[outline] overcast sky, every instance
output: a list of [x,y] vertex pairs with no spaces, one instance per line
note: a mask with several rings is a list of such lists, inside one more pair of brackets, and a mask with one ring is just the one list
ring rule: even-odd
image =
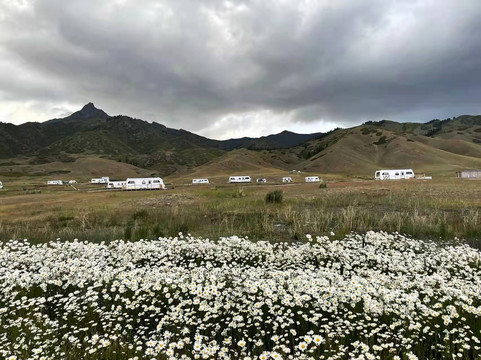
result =
[[425,121],[457,115],[481,114],[481,1],[477,0],[275,0],[238,0],[232,1],[194,0],[0,0],[0,121],[16,123],[45,120],[67,115],[90,101],[111,115],[124,114],[217,138],[265,135],[287,129],[299,132],[326,131],[336,127],[352,126],[370,120]]

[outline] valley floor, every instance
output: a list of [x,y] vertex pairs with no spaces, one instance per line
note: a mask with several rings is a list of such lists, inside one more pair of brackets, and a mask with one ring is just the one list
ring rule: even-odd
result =
[[[446,239],[461,237],[479,246],[475,238],[481,237],[481,182],[455,179],[437,179],[430,181],[414,180],[390,182],[362,181],[342,181],[338,179],[328,180],[327,188],[320,188],[318,184],[301,183],[284,185],[261,184],[237,185],[177,185],[165,191],[143,191],[135,192],[107,191],[101,187],[93,187],[89,184],[76,185],[77,190],[70,186],[51,187],[21,183],[13,184],[0,192],[0,240],[28,238],[35,242],[45,242],[58,238],[69,240],[75,238],[97,242],[117,239],[136,240],[141,238],[176,235],[180,232],[213,238],[228,235],[244,235],[254,239],[264,239],[288,241],[305,239],[305,234],[325,235],[333,233],[339,238],[352,231],[359,232],[374,230],[405,233],[419,238]],[[283,203],[266,203],[264,199],[267,193],[275,190],[283,190]]]

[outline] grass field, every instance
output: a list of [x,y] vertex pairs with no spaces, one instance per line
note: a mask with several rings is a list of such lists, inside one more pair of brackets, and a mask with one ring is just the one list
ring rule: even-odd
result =
[[[200,186],[175,185],[173,189],[162,191],[136,192],[105,191],[100,187],[79,184],[78,191],[69,186],[50,187],[17,183],[0,192],[0,240],[28,238],[35,242],[44,242],[59,238],[66,240],[76,238],[96,242],[116,239],[137,240],[141,238],[176,235],[180,232],[213,238],[230,235],[245,235],[253,239],[286,240],[302,240],[305,234],[323,235],[333,233],[339,238],[352,231],[361,232],[376,230],[405,233],[418,238],[449,239],[460,237],[467,239],[478,246],[475,239],[481,237],[481,182],[450,179],[427,181],[408,181],[386,182],[364,181],[342,181],[328,180],[328,188],[319,188],[319,184],[263,185],[230,186],[218,181],[218,185]],[[264,199],[267,193],[277,189],[283,190],[283,203],[266,203]]]
[[[404,360],[479,359],[481,355],[480,229],[481,182],[447,179],[382,182],[325,177],[327,185],[301,183],[302,177],[297,175],[294,184],[228,185],[221,175],[211,178],[216,184],[195,186],[184,184],[189,180],[181,177],[168,180],[169,189],[161,191],[111,191],[87,183],[73,186],[46,186],[44,180],[18,178],[0,192],[0,359],[100,359],[110,360],[171,359],[381,359]],[[265,175],[271,181],[281,178],[274,171]],[[473,246],[454,240],[463,237]]]

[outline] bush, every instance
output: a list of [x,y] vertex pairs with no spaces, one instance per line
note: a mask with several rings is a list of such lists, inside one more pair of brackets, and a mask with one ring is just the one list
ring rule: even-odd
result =
[[327,188],[327,183],[323,180],[322,179],[319,185],[319,188]]
[[232,197],[235,198],[241,198],[246,196],[246,195],[243,189],[241,188],[239,188],[236,192],[232,194]]
[[276,190],[266,194],[265,201],[267,203],[282,203],[284,194],[282,190]]

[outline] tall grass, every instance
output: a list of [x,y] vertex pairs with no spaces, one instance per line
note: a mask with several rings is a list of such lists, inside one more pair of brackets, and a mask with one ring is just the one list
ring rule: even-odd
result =
[[64,206],[57,205],[45,210],[45,216],[41,218],[4,221],[0,225],[0,240],[27,238],[40,243],[58,238],[66,239],[77,238],[98,242],[119,239],[137,240],[141,238],[175,235],[179,232],[214,238],[220,236],[241,234],[257,239],[292,240],[303,239],[305,234],[324,234],[334,232],[339,238],[352,231],[363,232],[374,230],[405,233],[418,238],[438,238],[445,239],[460,237],[471,239],[474,245],[481,236],[481,215],[478,209],[470,203],[452,196],[438,199],[428,196],[413,196],[412,190],[405,190],[367,194],[357,191],[333,191],[329,188],[306,194],[284,193],[282,202],[274,206],[265,203],[266,192],[244,190],[239,198],[235,190],[207,190],[190,203],[156,207],[143,206],[133,202],[131,206],[83,208],[79,210],[66,210]]

